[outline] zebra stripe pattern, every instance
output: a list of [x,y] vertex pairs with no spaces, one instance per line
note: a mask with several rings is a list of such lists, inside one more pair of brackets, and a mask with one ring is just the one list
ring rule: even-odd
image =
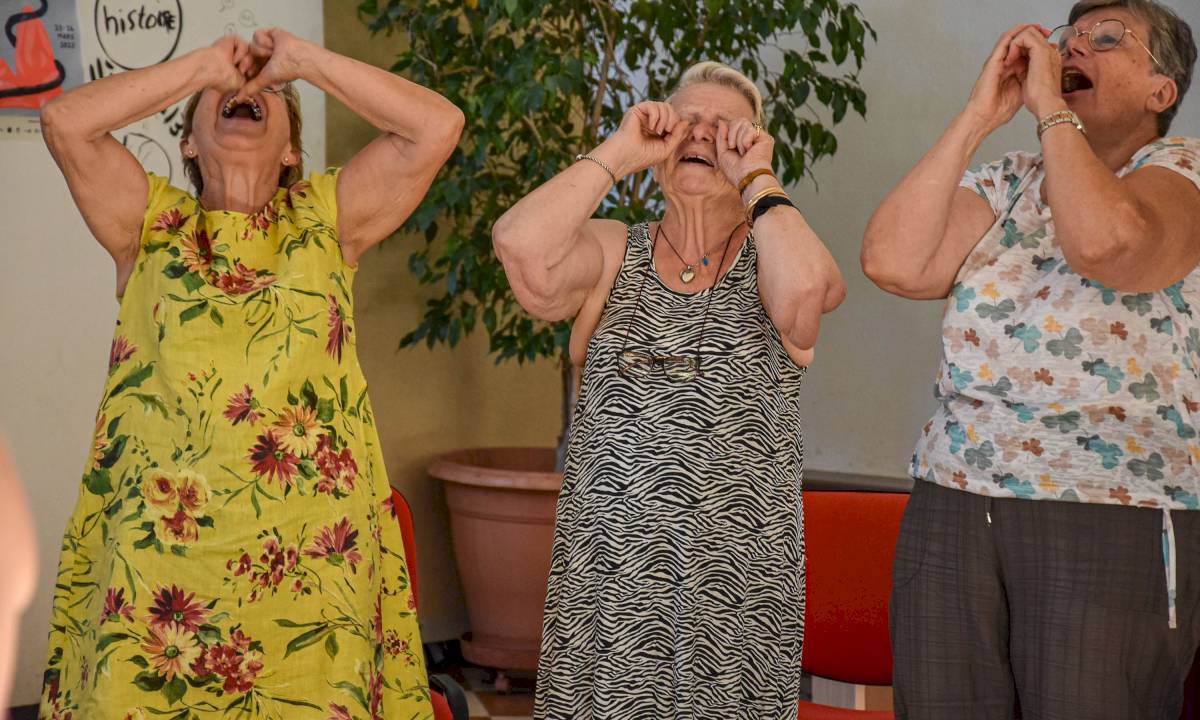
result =
[[[667,289],[655,271],[648,225],[630,227],[624,261],[589,347],[558,506],[535,710],[536,720],[787,720],[795,717],[799,688],[805,588],[800,486],[803,460],[798,395],[804,371],[790,360],[758,296],[754,239],[748,235],[732,267],[713,289],[690,295]],[[700,341],[701,375],[690,381],[673,380],[659,371],[643,377],[620,377],[616,364],[628,329],[627,349],[693,356]],[[714,293],[706,324],[702,321],[709,293]]]

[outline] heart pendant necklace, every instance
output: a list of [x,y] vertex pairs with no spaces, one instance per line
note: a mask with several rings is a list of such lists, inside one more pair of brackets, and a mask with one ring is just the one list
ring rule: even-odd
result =
[[661,223],[659,223],[658,232],[661,232],[668,245],[672,251],[680,260],[684,264],[684,268],[679,272],[679,278],[685,284],[689,284],[696,278],[696,266],[706,267],[710,264],[709,253],[705,252],[699,260],[693,263],[688,263],[675,247],[663,229]]
[[[680,271],[679,276],[680,280],[685,284],[690,284],[696,277],[696,270],[697,265],[706,267],[710,264],[709,257],[709,253],[705,252],[699,260],[694,263],[688,263],[675,247],[664,230],[660,221],[657,232],[662,234],[663,237],[672,251],[680,260],[684,264],[684,268]],[[729,244],[737,230],[743,223],[739,223],[730,234],[724,244],[727,250]]]

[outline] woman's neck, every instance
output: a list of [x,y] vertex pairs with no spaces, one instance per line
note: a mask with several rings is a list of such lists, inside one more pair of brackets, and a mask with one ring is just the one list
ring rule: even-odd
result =
[[204,188],[200,198],[201,205],[208,210],[225,210],[249,214],[259,211],[270,202],[278,188],[279,169],[256,166],[224,163],[217,167],[204,169]]
[[663,230],[679,253],[690,262],[697,261],[707,253],[718,251],[729,238],[731,232],[743,219],[743,208],[740,198],[733,189],[716,197],[674,196],[668,193],[668,204],[661,222]]

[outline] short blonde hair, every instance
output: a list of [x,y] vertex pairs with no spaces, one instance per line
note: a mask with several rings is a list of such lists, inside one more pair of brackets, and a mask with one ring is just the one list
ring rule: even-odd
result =
[[[285,101],[289,117],[290,139],[297,161],[295,165],[281,165],[278,187],[289,187],[304,178],[303,161],[303,147],[301,138],[302,120],[299,93],[292,82],[285,84],[280,94]],[[183,160],[184,172],[195,188],[198,197],[203,191],[204,183],[197,159],[184,156]],[[187,139],[192,133],[195,112],[203,90],[194,94],[189,100],[185,108],[182,127],[182,136]]]
[[693,65],[686,70],[680,79],[673,95],[692,85],[703,83],[711,83],[727,87],[738,92],[748,101],[752,108],[754,122],[765,125],[765,116],[762,96],[756,85],[746,76],[728,65],[714,61],[703,61]]

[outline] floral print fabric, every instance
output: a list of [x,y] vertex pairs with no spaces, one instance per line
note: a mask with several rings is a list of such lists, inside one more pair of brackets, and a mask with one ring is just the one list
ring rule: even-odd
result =
[[366,387],[355,353],[351,292],[354,270],[343,262],[336,233],[335,170],[277,192],[269,205],[253,215],[203,210],[194,198],[152,175],[141,249],[119,311],[104,389],[78,503],[63,540],[40,717],[58,720],[247,718],[335,720],[432,717],[412,595]]
[[[956,278],[943,318],[943,356],[934,391],[940,406],[919,439],[909,472],[915,477],[984,495],[1188,509],[1200,508],[1196,462],[1200,457],[1197,423],[1200,413],[1200,270],[1158,292],[1124,293],[1079,275],[1065,263],[1049,208],[1040,199],[1044,168],[1040,155],[1014,153],[968,173],[961,182],[991,204],[998,220],[969,255]],[[1180,173],[1200,187],[1200,140],[1178,137],[1160,140],[1142,148],[1118,174],[1122,176],[1150,165]]]

